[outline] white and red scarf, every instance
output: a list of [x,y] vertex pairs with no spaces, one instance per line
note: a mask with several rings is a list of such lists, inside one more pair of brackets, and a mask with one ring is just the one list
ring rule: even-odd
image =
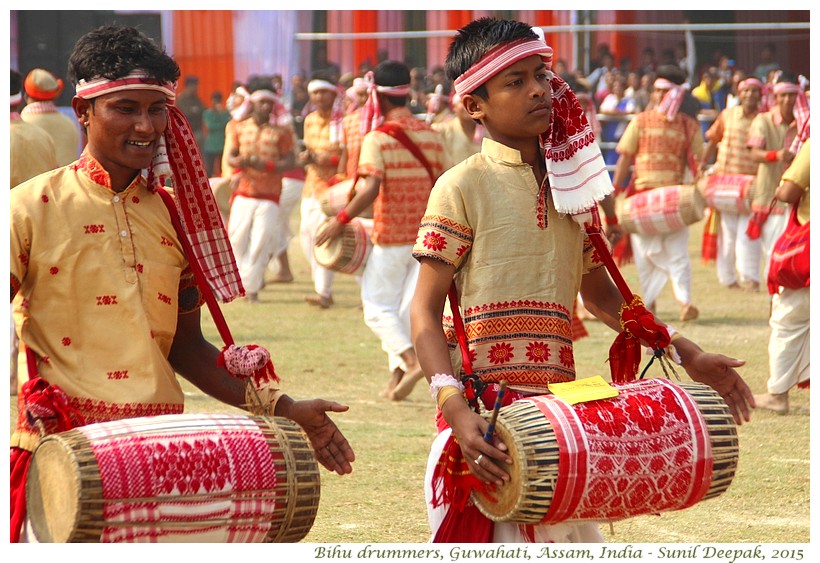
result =
[[124,90],[150,90],[162,92],[168,101],[168,125],[159,143],[148,173],[148,181],[152,189],[163,189],[167,178],[171,180],[182,227],[195,259],[204,273],[209,286],[220,300],[228,302],[245,293],[243,288],[231,246],[192,130],[186,118],[174,104],[175,98],[174,84],[160,82],[150,77],[145,71],[137,70],[124,77],[114,80],[101,77],[80,81],[76,88],[76,95],[84,100]]
[[[614,190],[592,128],[576,96],[561,77],[553,75],[550,81],[552,93],[552,110],[549,128],[538,137],[544,153],[552,196],[557,212],[570,215],[581,225],[588,223],[600,225],[597,211],[597,203]],[[539,29],[534,28],[540,39],[526,39],[497,46],[489,51],[453,82],[455,91],[460,96],[468,94],[511,65],[532,55],[539,55],[545,62],[547,70],[551,69],[553,52],[543,39]]]
[[[802,80],[800,84],[796,84],[788,82],[782,82],[774,85],[773,92],[775,96],[782,93],[792,93],[797,94],[793,111],[796,123],[797,134],[789,150],[796,155],[810,135],[810,107],[808,99],[805,94],[805,87]],[[807,82],[804,76],[799,77]]]
[[370,71],[362,78],[367,86],[368,98],[363,109],[361,119],[361,132],[362,136],[371,131],[381,126],[384,118],[378,99],[379,94],[395,97],[407,96],[410,92],[410,85],[408,84],[393,86],[376,85],[374,72]]

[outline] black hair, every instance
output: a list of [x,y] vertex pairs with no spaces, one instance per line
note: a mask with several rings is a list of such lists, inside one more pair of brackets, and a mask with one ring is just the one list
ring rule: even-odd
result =
[[11,68],[10,73],[10,95],[14,95],[19,94],[22,92],[23,79],[21,74]]
[[[410,83],[410,71],[408,65],[399,61],[387,60],[378,64],[374,69],[374,80],[377,85],[389,87],[407,85]],[[401,107],[407,104],[407,95],[404,96],[388,96],[392,105]]]
[[333,70],[329,68],[325,68],[314,71],[311,76],[311,80],[322,80],[330,83],[334,85],[338,85],[336,77]]
[[[525,39],[539,39],[529,24],[512,20],[503,20],[485,17],[473,21],[459,29],[449,47],[445,62],[445,71],[449,80],[454,81],[484,56],[489,51],[499,45]],[[486,99],[488,94],[486,88],[482,85],[471,93]]]
[[656,70],[656,77],[667,80],[677,85],[682,85],[685,81],[685,75],[683,71],[678,65],[660,65]]
[[796,75],[792,73],[783,71],[777,78],[774,83],[777,84],[784,83],[797,84],[799,83],[798,79]]
[[70,54],[67,77],[75,85],[82,79],[90,79],[101,76],[111,80],[122,78],[138,68],[144,70],[153,78],[161,82],[176,82],[180,75],[179,65],[164,50],[156,45],[153,40],[135,28],[117,25],[101,26],[78,39]]
[[257,75],[253,75],[248,78],[246,89],[250,93],[261,90],[272,90],[272,85],[269,77]]

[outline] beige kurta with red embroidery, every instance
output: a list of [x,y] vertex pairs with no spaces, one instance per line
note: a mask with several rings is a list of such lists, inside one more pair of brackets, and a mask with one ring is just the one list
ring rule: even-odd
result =
[[[413,252],[417,259],[432,258],[457,267],[456,279],[474,372],[483,380],[497,382],[505,378],[510,384],[543,386],[549,383],[574,380],[575,374],[571,321],[573,304],[579,290],[582,274],[603,265],[579,225],[568,216],[558,214],[545,186],[539,187],[529,165],[521,161],[520,152],[485,137],[481,153],[472,156],[443,174],[432,191]],[[461,362],[450,325],[444,321],[452,351],[451,357],[457,374]]]
[[[142,176],[119,194],[111,190],[107,173],[85,152],[77,162],[24,183],[11,192],[10,270],[12,296],[19,294],[15,317],[21,343],[31,347],[39,359],[36,370],[43,379],[62,388],[89,423],[131,417],[183,412],[183,393],[167,358],[176,330],[178,313],[200,307],[201,300],[166,208],[158,195],[149,191]],[[22,430],[20,420],[10,445],[32,449],[37,437]],[[26,380],[26,367],[21,367],[21,380]]]

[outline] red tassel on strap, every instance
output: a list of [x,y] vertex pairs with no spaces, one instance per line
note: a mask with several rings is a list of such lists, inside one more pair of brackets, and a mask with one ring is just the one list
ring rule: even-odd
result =
[[36,421],[40,421],[47,433],[62,432],[85,424],[85,419],[78,410],[70,406],[67,394],[60,387],[50,384],[39,376],[25,382],[21,388],[22,401],[25,406],[27,422],[35,432],[39,431],[36,425]]
[[641,348],[641,340],[654,349],[669,347],[670,338],[666,327],[657,323],[652,313],[646,309],[640,297],[632,293],[618,269],[606,244],[600,228],[593,225],[586,225],[587,235],[607,269],[612,279],[625,301],[621,308],[620,319],[622,330],[611,347],[609,355],[612,382],[626,382],[635,380],[640,362]]
[[266,383],[279,382],[268,350],[258,345],[237,346],[232,343],[224,347],[217,360],[217,365],[226,369],[230,375],[239,379],[251,378],[257,388]]

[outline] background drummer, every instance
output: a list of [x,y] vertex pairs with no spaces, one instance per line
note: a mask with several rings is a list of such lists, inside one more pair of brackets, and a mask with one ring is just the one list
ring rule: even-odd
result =
[[[225,302],[241,295],[243,291],[224,228],[213,200],[199,153],[187,122],[173,105],[174,85],[181,74],[176,62],[137,29],[109,25],[82,36],[70,54],[69,75],[78,92],[71,102],[88,142],[78,161],[24,183],[11,192],[11,295],[22,294],[17,327],[22,350],[29,350],[28,374],[40,376],[21,386],[18,424],[11,440],[11,539],[16,542],[25,519],[25,482],[30,453],[38,441],[38,431],[26,421],[27,405],[58,431],[72,425],[141,416],[182,413],[184,396],[175,371],[213,397],[237,407],[246,407],[249,383],[216,364],[221,351],[204,339],[200,325],[200,309],[206,290]],[[352,472],[353,450],[327,413],[347,411],[347,406],[320,399],[296,401],[269,385],[264,390],[271,403],[265,409],[298,422],[306,432],[319,460],[327,469],[343,475]],[[172,171],[175,178],[186,178],[173,189],[182,215],[197,216],[200,228],[183,230],[188,241],[191,234],[203,235],[213,247],[200,247],[191,253],[209,281],[206,288],[199,287],[158,190]],[[156,166],[165,157],[166,168]],[[36,395],[38,404],[26,403]]]
[[[632,183],[636,192],[685,183],[687,169],[698,165],[702,160],[704,145],[701,130],[697,121],[680,110],[685,95],[684,76],[678,67],[660,67],[652,95],[654,108],[637,114],[629,123],[616,148],[619,155],[612,181],[614,186],[625,188],[633,163],[634,167]],[[655,311],[656,302],[668,279],[672,282],[674,294],[680,305],[680,321],[695,320],[699,315],[698,309],[692,304],[691,285],[691,262],[688,250],[689,228],[686,226],[673,232],[655,235],[635,233],[629,235],[643,298],[649,310]],[[692,169],[692,177],[697,176],[698,169]]]
[[[468,380],[478,394],[482,384],[489,384],[481,395],[484,405],[491,409],[501,380],[510,384],[505,400],[514,399],[522,386],[544,390],[548,384],[576,379],[571,332],[571,308],[579,289],[589,310],[614,330],[620,331],[620,312],[625,303],[581,226],[569,212],[559,213],[559,204],[593,211],[602,197],[612,192],[605,166],[580,105],[564,82],[551,73],[552,51],[526,23],[481,18],[460,29],[448,51],[446,69],[467,112],[487,129],[480,153],[454,166],[435,183],[413,252],[421,265],[412,311],[413,342],[439,408],[437,421],[440,433],[432,445],[425,478],[425,495],[434,542],[587,542],[604,541],[595,522],[530,525],[491,522],[468,500],[471,488],[486,483],[501,483],[510,477],[494,461],[512,463],[497,435],[485,442],[488,422],[464,401],[466,390],[461,378],[462,353],[442,328],[442,315],[450,288],[455,283],[464,317],[466,349],[463,353],[480,381]],[[674,342],[685,370],[695,380],[712,386],[724,399],[738,424],[748,420],[754,401],[751,391],[735,369],[745,362],[705,351],[676,333]],[[575,139],[589,140],[569,154],[568,127],[549,128],[559,120],[574,124]],[[552,175],[561,165],[577,171],[570,175]],[[553,161],[551,146],[564,150],[560,162]],[[584,186],[568,196],[566,187]]]
[[[418,263],[413,259],[411,251],[433,182],[448,166],[441,135],[412,114],[406,104],[409,92],[410,72],[405,64],[395,61],[384,61],[375,68],[369,86],[370,99],[363,112],[368,132],[363,139],[358,164],[358,175],[364,179],[364,185],[342,211],[323,225],[316,238],[317,247],[342,234],[345,224],[372,205],[374,224],[372,235],[373,247],[362,277],[361,292],[365,323],[381,340],[383,350],[388,354],[389,381],[383,395],[395,400],[402,400],[411,392],[415,384],[423,377],[411,339],[409,309],[418,273]],[[422,152],[431,170],[387,132],[370,127],[373,122],[400,130]]]
[[[717,152],[717,158],[710,172],[717,175],[744,175],[755,176],[758,166],[747,146],[747,140],[751,125],[760,108],[763,84],[755,78],[748,78],[738,85],[740,104],[723,110],[705,134],[707,141],[700,169],[709,169],[709,164]],[[758,291],[760,282],[760,268],[761,244],[759,239],[750,239],[746,234],[751,212],[730,213],[722,211],[719,218],[718,250],[716,260],[717,277],[720,284],[730,288]]]

